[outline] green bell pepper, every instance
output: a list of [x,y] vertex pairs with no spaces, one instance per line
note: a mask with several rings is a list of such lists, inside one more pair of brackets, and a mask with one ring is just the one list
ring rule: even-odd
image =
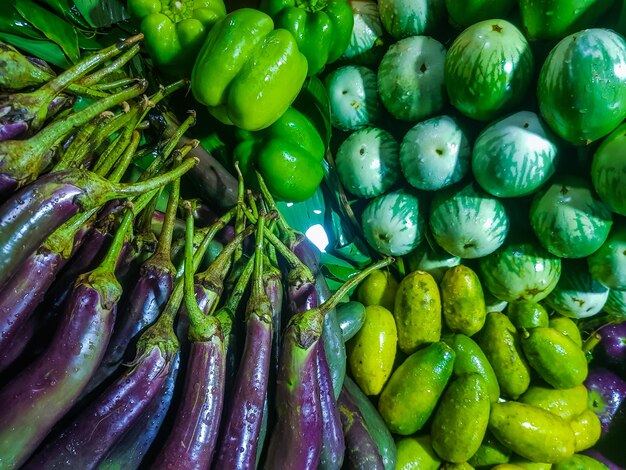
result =
[[260,173],[270,192],[276,199],[289,202],[298,202],[306,200],[313,195],[321,182],[324,174],[322,163],[325,152],[325,145],[316,128],[309,118],[291,106],[276,122],[264,130],[255,132],[239,132],[239,143],[234,150],[234,158],[239,164],[244,177],[249,184],[253,185],[256,180],[255,169]]
[[209,112],[220,121],[250,131],[263,129],[275,122],[287,109],[299,93],[307,74],[307,61],[299,51],[294,38],[286,29],[274,29],[274,23],[270,16],[260,11],[248,8],[243,8],[234,11],[216,23],[210,32],[199,54],[191,76],[191,87],[195,99],[208,107]]
[[308,75],[314,75],[320,72],[326,64],[336,61],[343,53],[349,45],[352,33],[354,20],[352,9],[346,0],[261,0],[260,9],[267,12],[274,20],[277,27],[289,30],[295,37],[299,49],[308,61]]
[[144,35],[144,41],[146,48],[157,66],[167,74],[178,77],[189,77],[199,51],[209,31],[215,22],[226,15],[226,9],[223,0],[128,0],[128,8],[132,16],[140,21],[140,30]]

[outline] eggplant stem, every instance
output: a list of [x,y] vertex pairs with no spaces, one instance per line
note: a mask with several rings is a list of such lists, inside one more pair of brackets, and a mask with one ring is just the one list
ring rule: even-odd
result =
[[224,279],[227,275],[229,270],[232,265],[232,257],[236,247],[242,243],[244,239],[254,231],[255,225],[251,225],[235,236],[223,249],[207,269],[197,275],[197,282],[209,286],[211,293],[216,299],[221,293],[222,288],[218,293],[216,287],[224,284]]
[[148,192],[138,197],[132,208],[127,209],[124,214],[122,221],[119,226],[103,260],[100,265],[100,269],[106,271],[113,273],[117,264],[119,256],[126,240],[126,232],[132,227],[132,223],[137,213],[149,202],[153,195],[154,191]]
[[[280,240],[277,236],[268,231],[265,235],[269,242],[285,259],[292,269],[296,268],[304,271],[308,278],[314,278],[309,268],[286,246],[284,242]],[[257,219],[247,208],[243,207],[242,209],[251,223],[256,223]],[[277,214],[277,211],[272,211],[273,214]]]
[[[79,80],[78,84],[87,87],[92,87],[100,82],[108,75],[123,67],[126,64],[140,51],[140,44],[134,44],[133,46],[113,61],[108,65],[93,73]],[[96,87],[103,90],[105,88]]]
[[[184,295],[184,275],[185,269],[183,264],[177,271],[174,289],[162,313],[157,321],[151,328],[153,330],[152,337],[165,337],[167,332],[175,336],[172,329],[173,323]],[[207,227],[207,234],[202,241],[196,250],[193,257],[193,272],[195,272],[200,264],[206,250],[218,230],[231,220],[234,215],[234,207],[214,223],[211,227]]]
[[49,236],[43,244],[43,246],[52,252],[59,253],[65,258],[68,259],[71,255],[74,245],[74,236],[90,219],[96,215],[100,208],[96,207],[90,210],[77,214],[62,225]]
[[68,168],[83,155],[88,152],[85,150],[91,146],[90,142],[94,133],[96,132],[98,127],[106,118],[102,116],[97,116],[88,123],[78,130],[74,136],[72,141],[67,148],[60,159],[55,166],[55,171],[62,166]]
[[[131,144],[134,137],[133,126],[126,126],[120,135],[116,137],[102,153],[97,160],[92,170],[92,171],[100,176],[105,177],[110,170],[114,167],[115,163]],[[118,179],[110,178],[111,181],[117,182],[121,180],[121,175]]]
[[83,125],[97,115],[123,102],[133,98],[141,94],[146,88],[148,84],[146,80],[139,80],[136,85],[123,90],[116,94],[108,96],[94,103],[88,107],[78,112],[71,114],[66,118],[52,123],[46,127],[31,139],[39,148],[48,149],[56,146],[61,139],[72,129]]
[[[245,227],[245,216],[243,210],[245,203],[244,197],[245,191],[243,177],[239,167],[239,163],[235,161],[234,165],[237,175],[238,184],[237,199],[237,212],[235,220],[235,233],[240,233]],[[243,248],[239,247],[235,252],[233,256],[233,263],[237,264],[243,255]]]
[[194,166],[196,165],[198,159],[192,158],[188,158],[179,165],[173,169],[167,172],[150,179],[141,181],[134,183],[121,184],[115,183],[111,183],[111,193],[114,195],[119,197],[132,196],[152,190],[164,185],[180,177]]
[[[136,151],[140,143],[141,138],[141,134],[138,130],[133,130],[128,144],[121,154],[118,159],[115,160],[111,159],[111,166],[115,165],[115,167],[108,177],[109,181],[117,182],[121,181],[128,168],[132,162]],[[111,168],[103,168],[102,170],[105,175]]]
[[262,217],[258,219],[256,232],[255,249],[254,274],[253,281],[254,279],[251,297],[256,298],[264,294],[263,277],[262,279],[263,271],[263,263],[264,236],[266,217]]
[[169,156],[176,147],[179,141],[187,131],[188,129],[196,124],[196,112],[193,110],[188,111],[188,116],[169,139],[167,139],[163,148],[161,152],[165,155]]
[[164,219],[162,226],[161,232],[159,236],[157,248],[155,254],[167,257],[169,258],[173,236],[174,226],[175,228],[177,210],[179,201],[180,189],[180,179],[176,179],[171,183],[171,187]]
[[292,229],[289,226],[283,216],[278,209],[275,201],[269,190],[266,185],[263,178],[260,173],[256,171],[257,178],[261,192],[268,206],[268,209],[275,211],[278,213],[277,223],[280,231],[285,234],[290,233]]
[[[163,168],[169,159],[177,145],[179,140],[189,127],[195,123],[195,113],[187,118],[181,125],[178,130],[183,132],[178,132],[168,139],[163,146],[159,149],[156,157],[150,164],[144,173],[139,179],[139,182],[143,181],[157,173]],[[199,141],[195,139],[186,144],[192,146],[185,152],[188,152],[199,145]]]
[[108,82],[91,86],[95,89],[101,91],[116,90],[114,89],[122,88],[131,84],[135,80],[132,78],[123,78],[112,82]]
[[[48,111],[48,103],[71,83],[79,78],[100,64],[119,54],[124,49],[130,45],[134,44],[142,38],[135,36],[121,43],[113,45],[87,57],[48,82],[39,89],[35,93],[42,95],[43,106],[40,107],[32,123],[33,128],[39,129],[47,117]],[[139,50],[138,44],[135,53]]]
[[193,254],[193,245],[194,223],[192,207],[190,201],[184,201],[183,204],[185,209],[186,215],[185,252],[184,287],[184,299],[187,312],[190,321],[188,334],[191,341],[205,341],[209,339],[219,331],[219,324],[215,318],[204,314],[197,304],[195,297],[194,285]]
[[324,315],[335,308],[338,304],[347,294],[370,274],[374,271],[381,269],[391,264],[396,260],[392,257],[386,257],[379,261],[370,265],[357,274],[352,277],[345,282],[322,304],[317,309]]

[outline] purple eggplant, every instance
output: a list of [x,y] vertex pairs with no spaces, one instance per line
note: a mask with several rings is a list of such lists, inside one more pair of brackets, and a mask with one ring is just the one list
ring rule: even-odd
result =
[[[318,303],[322,303],[331,295],[325,278],[320,269],[320,258],[321,254],[318,248],[301,233],[290,227],[279,213],[278,224],[282,241],[308,269],[314,279],[315,292],[318,297]],[[342,388],[346,370],[346,350],[336,312],[333,308],[325,317],[322,336],[327,362],[329,364],[335,398],[337,399]],[[269,203],[271,208],[275,209],[275,204],[262,178],[259,176],[259,184],[262,192]]]
[[83,469],[95,468],[117,441],[124,435],[149,407],[150,403],[164,386],[166,380],[175,362],[178,344],[146,341],[139,344],[137,354],[128,370],[85,407],[75,419],[56,437],[30,459],[24,468],[29,469],[50,469],[66,466]]
[[0,286],[4,286],[7,280],[15,273],[19,266],[52,232],[78,212],[101,206],[105,201],[142,193],[168,183],[184,174],[197,162],[193,159],[188,159],[173,170],[147,181],[129,184],[112,183],[86,170],[72,169],[46,175],[16,193],[0,207]]
[[176,270],[170,259],[170,251],[173,228],[176,217],[180,187],[180,180],[174,180],[168,201],[167,214],[158,244],[158,249],[141,267],[139,275],[132,288],[128,298],[128,302],[116,322],[111,339],[104,357],[98,369],[87,388],[86,393],[95,388],[114,372],[120,365],[132,340],[143,330],[154,322],[169,299],[173,289]]
[[[319,468],[323,470],[338,470],[342,466],[345,450],[345,444],[332,376],[323,339],[317,347],[317,369],[319,393],[319,402],[322,415],[322,445],[319,463]],[[279,249],[285,258],[290,257],[296,258],[288,262],[291,268],[287,278],[287,297],[289,301],[289,311],[291,315],[312,309],[317,307],[320,299],[313,275],[309,268],[290,250]],[[328,314],[322,319],[325,324]]]
[[[3,345],[0,349],[0,375],[8,368],[10,373],[10,369],[22,355],[27,348],[28,345],[35,335],[37,331],[39,318],[31,315],[26,321],[22,322],[21,326],[15,330],[15,333],[10,336],[8,340],[2,338]],[[0,383],[3,382],[1,375],[0,377]]]
[[224,415],[225,425],[221,434],[215,461],[215,468],[252,468],[256,466],[259,439],[262,429],[264,405],[266,401],[269,380],[272,337],[272,304],[263,284],[264,217],[260,217],[258,223],[254,259],[254,274],[251,292],[246,309],[246,334],[243,353],[227,409]]
[[138,468],[153,445],[164,421],[172,401],[180,362],[180,353],[178,353],[163,387],[153,399],[143,414],[133,425],[123,437],[118,440],[98,466],[99,470],[134,470]]
[[[315,368],[317,375],[317,386],[319,394],[318,404],[322,413],[322,420],[323,428],[321,453],[319,457],[319,465],[323,470],[330,469],[339,469],[343,461],[345,446],[332,380],[332,376],[322,341],[316,348],[316,354],[324,354],[324,358],[317,358]],[[286,283],[286,290],[288,302],[288,314],[290,318],[299,313],[316,308],[318,304],[318,296],[313,275],[306,265],[304,265],[298,257],[270,232],[267,237],[273,245],[281,254],[289,266]],[[251,213],[248,217],[254,217]]]
[[57,146],[72,130],[87,123],[96,116],[112,107],[137,96],[144,92],[148,84],[146,80],[139,80],[136,85],[123,90],[115,95],[111,95],[96,102],[81,111],[70,114],[66,117],[55,121],[29,139],[23,140],[8,140],[0,142],[0,182],[4,184],[0,188],[0,201],[4,200],[13,192],[34,181],[49,165],[53,160]]
[[354,402],[352,398],[346,390],[342,389],[339,398],[339,407],[343,429],[345,434],[348,469],[361,469],[384,470],[384,463],[376,444],[370,433],[358,407]]
[[[62,318],[52,341],[46,351],[0,390],[0,399],[5,405],[0,412],[0,468],[14,468],[24,463],[57,422],[74,404],[101,360],[110,337],[114,321],[116,308],[122,289],[114,274],[115,265],[125,237],[125,233],[132,223],[132,212],[128,211],[105,258],[99,267],[79,278],[65,307]],[[143,202],[150,195],[140,197]]]
[[598,345],[595,347],[594,352],[600,360],[610,367],[615,367],[620,371],[626,371],[626,320],[619,323],[610,323],[603,327],[598,332],[600,339]]
[[6,355],[5,351],[9,348],[8,344],[14,340],[30,317],[43,299],[45,294],[59,272],[80,244],[85,233],[83,229],[89,222],[93,215],[93,211],[88,211],[73,217],[56,231],[32,254],[20,265],[15,275],[11,278],[0,292],[0,355]]
[[225,353],[223,336],[219,322],[216,317],[206,315],[199,309],[195,299],[192,256],[193,244],[193,218],[190,205],[187,204],[187,217],[185,269],[185,303],[190,322],[189,335],[191,345],[182,398],[171,430],[152,467],[163,468],[208,469],[211,464],[216,443],[222,409],[225,372]]
[[[0,141],[8,140],[17,139],[20,135],[25,134],[28,129],[28,125],[23,122],[13,122],[4,124],[0,123]],[[3,110],[0,108],[0,117]]]
[[319,396],[318,357],[320,340],[324,315],[336,306],[340,299],[344,296],[372,271],[388,265],[392,262],[393,258],[387,258],[365,269],[345,283],[321,307],[303,311],[293,316],[283,333],[276,397],[277,421],[271,436],[264,468],[271,469],[279,468],[288,469],[313,469],[319,466],[323,442],[322,425],[322,412]]
[[48,103],[30,102],[30,100],[22,99],[22,103],[12,103],[11,100],[14,95],[7,97],[0,97],[0,141],[24,139],[36,132],[43,123],[37,123],[36,116],[25,108],[19,106],[34,107],[46,105],[45,112],[45,117],[49,119],[69,108],[74,104],[74,98],[64,94],[60,94],[50,99],[48,96]]
[[601,422],[603,435],[606,435],[610,430],[614,420],[625,401],[626,397],[626,382],[613,372],[603,367],[591,367],[584,385],[588,388],[589,406],[598,416]]
[[337,470],[341,469],[343,464],[346,446],[338,402],[335,398],[331,374],[324,349],[324,343],[323,340],[319,342],[318,363],[318,378],[320,393],[319,397],[322,414],[322,447],[319,469],[332,469]]

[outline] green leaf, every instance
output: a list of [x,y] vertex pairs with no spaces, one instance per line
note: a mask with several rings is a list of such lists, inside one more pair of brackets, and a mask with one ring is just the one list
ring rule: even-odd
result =
[[80,57],[77,35],[75,28],[69,23],[30,0],[16,0],[16,8],[20,14],[52,41],[61,47],[63,51],[72,62],[77,62]]
[[62,15],[66,19],[74,24],[86,29],[89,25],[82,16],[75,6],[71,0],[40,0],[49,6],[53,10],[58,14]]
[[107,46],[96,40],[97,36],[93,35],[94,36],[88,36],[84,34],[79,32],[78,35],[78,45],[81,50],[99,50]]
[[123,3],[119,0],[75,0],[74,3],[76,7],[91,26],[95,28],[105,27],[124,20],[128,19],[129,15]]
[[34,39],[44,39],[45,37],[41,32],[37,30],[19,14],[15,7],[15,0],[9,0],[7,1],[0,1],[0,32],[8,33],[31,38]]
[[56,44],[50,41],[44,40],[39,40],[28,38],[6,33],[0,33],[0,40],[4,41],[23,51],[26,54],[34,56],[60,68],[66,69],[71,66],[61,48]]

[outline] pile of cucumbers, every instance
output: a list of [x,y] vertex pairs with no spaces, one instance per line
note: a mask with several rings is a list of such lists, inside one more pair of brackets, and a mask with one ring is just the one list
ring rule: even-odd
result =
[[571,318],[550,314],[541,304],[533,302],[512,303],[500,309],[487,305],[479,277],[470,266],[458,265],[443,271],[412,271],[398,281],[390,271],[375,271],[359,287],[353,299],[365,305],[363,325],[347,342],[348,360],[351,376],[375,406],[395,439],[397,469],[480,468],[584,469],[607,468],[604,464],[581,453],[596,444],[601,435],[601,421],[588,405],[588,391],[584,384],[588,371],[587,353],[579,329]]

